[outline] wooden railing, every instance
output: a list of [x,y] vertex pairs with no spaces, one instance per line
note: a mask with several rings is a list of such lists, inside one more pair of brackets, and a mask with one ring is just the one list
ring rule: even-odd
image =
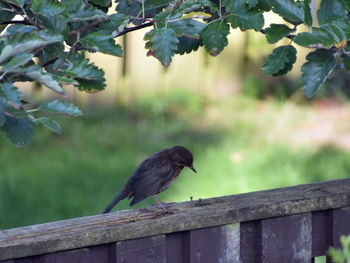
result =
[[298,262],[303,263],[314,262],[315,257],[325,255],[329,246],[339,246],[339,236],[350,234],[350,179],[324,182],[243,194],[174,204],[170,205],[171,213],[165,213],[157,207],[124,211],[103,215],[92,216],[0,231],[0,263],[15,263],[68,263],[72,262],[97,263],[132,263],[161,262],[172,263],[193,262],[224,263],[229,262],[252,263],[279,263]]

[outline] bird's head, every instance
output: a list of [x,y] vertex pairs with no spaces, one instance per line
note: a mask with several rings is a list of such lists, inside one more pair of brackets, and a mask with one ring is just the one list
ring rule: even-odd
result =
[[196,170],[193,165],[193,156],[191,152],[189,150],[182,146],[175,146],[169,149],[170,153],[171,156],[176,165],[180,167],[184,167],[186,166],[193,170],[196,174]]

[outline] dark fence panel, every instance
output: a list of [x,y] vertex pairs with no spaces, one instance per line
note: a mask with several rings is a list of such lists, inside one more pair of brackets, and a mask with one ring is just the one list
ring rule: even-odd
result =
[[341,235],[350,235],[350,207],[345,208],[332,210],[332,228],[333,226],[332,233],[332,245],[340,248],[340,244],[339,240]]
[[306,263],[311,262],[312,243],[311,228],[311,213],[306,213],[302,214],[262,220],[262,263]]
[[256,220],[254,221],[250,221],[241,223],[240,232],[240,255],[241,263],[259,263],[261,259],[261,220]]
[[[250,263],[301,263],[314,262],[315,257],[326,255],[329,246],[339,246],[339,236],[350,234],[350,208],[345,208],[330,210],[257,220],[215,227],[204,228],[130,240],[78,249],[35,256],[4,261],[0,263],[128,263]],[[331,262],[329,258],[327,262]]]
[[239,261],[239,224],[232,224],[223,226],[206,228],[189,231],[187,235],[187,241],[185,245],[185,249],[189,251],[186,254],[185,262],[197,263],[216,262],[226,263]]
[[116,263],[166,263],[166,244],[165,235],[160,235],[158,236],[149,237],[137,239],[117,242],[117,254],[116,252],[117,258]]
[[[76,219],[16,229],[5,230],[1,233],[5,238],[2,244],[0,234],[0,258],[17,258],[25,250],[26,255],[34,255],[23,258],[5,260],[0,263],[139,263],[285,263],[307,263],[314,262],[314,257],[325,256],[330,245],[339,247],[340,235],[350,235],[350,190],[345,190],[349,187],[350,179],[337,182],[332,182],[328,191],[320,191],[320,186],[327,188],[325,183],[319,184],[317,188],[305,186],[294,196],[290,187],[282,206],[280,194],[286,194],[283,190],[273,190],[277,197],[275,201],[264,200],[258,204],[253,192],[247,196],[241,195],[240,198],[247,198],[251,205],[233,209],[228,205],[223,205],[223,201],[229,203],[227,199],[215,199],[212,203],[205,201],[206,206],[194,207],[190,208],[188,203],[183,204],[180,213],[168,214],[157,214],[148,209],[122,212],[127,215],[123,218],[118,213],[107,215]],[[100,244],[68,250],[64,249],[69,245],[86,244],[85,238],[94,243],[94,237],[98,238]],[[124,238],[134,234],[122,228],[126,223],[131,230],[139,231],[140,238]],[[256,220],[237,222],[235,218],[247,218],[247,214]],[[179,229],[159,234],[157,227],[163,232],[162,226],[167,222],[165,229]],[[60,247],[62,251],[49,253],[53,247]],[[183,222],[186,222],[186,228],[192,226],[189,230],[181,231]],[[319,199],[325,209],[313,210],[319,206]],[[115,242],[111,242],[113,235],[120,237]],[[287,207],[289,215],[284,210],[291,202],[293,208]],[[13,257],[1,255],[2,250]],[[227,222],[219,225],[215,219]],[[67,234],[77,230],[78,235]],[[308,196],[303,198],[303,188]],[[104,236],[97,232],[102,228]],[[138,222],[133,218],[142,218]],[[211,223],[211,227],[202,227]],[[45,249],[46,253],[37,253]],[[263,195],[259,191],[256,196]],[[145,232],[150,234],[142,237]],[[202,222],[199,228],[197,222]],[[238,202],[236,197],[233,202]],[[148,226],[148,229],[141,229]]]

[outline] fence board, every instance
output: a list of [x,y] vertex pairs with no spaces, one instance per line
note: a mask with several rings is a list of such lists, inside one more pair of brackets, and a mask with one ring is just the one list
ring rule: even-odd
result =
[[[99,215],[55,222],[20,228],[4,230],[0,230],[0,260],[4,260],[31,256],[69,250],[122,241],[183,231],[192,231],[198,229],[227,225],[236,223],[305,213],[322,210],[350,207],[350,179],[338,180],[283,188],[208,199],[168,205],[172,213],[165,213],[157,207],[151,207],[144,209],[138,209],[113,213],[106,215]],[[343,233],[347,226],[346,222],[340,218],[331,225]],[[344,218],[347,214],[346,209],[336,213],[342,213]],[[185,235],[181,242],[185,242],[190,239]],[[321,246],[325,237],[319,237]],[[166,247],[166,241],[164,241],[162,247]],[[229,241],[226,245],[233,245]],[[249,234],[243,238],[249,238]],[[240,249],[242,244],[236,247]],[[119,250],[115,248],[114,253]],[[319,249],[324,250],[324,246]]]
[[304,263],[311,262],[312,258],[311,255],[312,248],[311,229],[311,213],[307,213],[303,214],[262,220],[261,226],[262,232],[262,263]]
[[332,223],[332,210],[324,210],[326,211],[321,211],[313,212],[312,215],[312,257],[316,257],[326,255],[328,247],[331,245],[332,235],[332,228],[333,230]]
[[340,236],[343,235],[350,235],[350,206],[346,208],[336,209],[332,211],[333,219],[333,229],[332,234],[333,232],[332,241],[332,245],[336,247],[340,247]]
[[11,260],[1,261],[1,263],[34,263],[33,261],[33,257],[26,257],[28,258],[23,258]]
[[256,220],[254,221],[242,222],[240,225],[240,255],[241,263],[260,263],[261,257],[261,220]]
[[234,263],[239,262],[239,224],[234,224],[217,227],[205,228],[201,229],[193,230],[189,232],[188,240],[185,248],[189,250],[187,254],[189,259],[187,262],[185,259],[185,262],[196,263],[210,263],[214,262],[223,263]]
[[109,257],[109,245],[101,245],[92,247],[73,250],[66,251],[47,254],[40,256],[38,256],[36,262],[41,263],[99,263],[115,263]]
[[186,263],[185,259],[187,258],[184,252],[185,250],[185,243],[184,239],[187,234],[187,232],[178,232],[174,233],[171,233],[166,235],[166,262],[169,263]]
[[166,263],[166,255],[165,250],[166,252],[165,246],[166,247],[165,235],[156,236],[125,241],[117,242],[117,247],[116,256],[117,258],[116,263]]

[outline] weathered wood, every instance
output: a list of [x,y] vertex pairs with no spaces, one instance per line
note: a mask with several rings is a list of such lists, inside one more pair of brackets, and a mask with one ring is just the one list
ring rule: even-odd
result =
[[115,259],[109,259],[109,245],[101,245],[92,247],[79,249],[60,252],[51,253],[38,256],[35,257],[33,261],[36,263],[63,263],[61,262],[68,263],[115,263]]
[[190,231],[188,237],[187,244],[185,244],[185,249],[189,249],[184,257],[184,262],[199,263],[210,263],[214,262],[223,263],[239,263],[239,224],[232,224],[223,226],[199,229]]
[[187,235],[187,232],[174,232],[176,233],[171,233],[166,235],[166,262],[169,263],[186,263],[185,258],[187,258],[184,252],[186,250],[185,247],[185,242],[184,240]]
[[1,261],[1,263],[34,263],[34,262],[33,258],[35,257],[28,257],[26,258],[17,259],[11,260]]
[[350,206],[350,179],[339,180],[270,190],[182,203],[170,205],[171,214],[167,214],[155,207],[125,211],[103,215],[99,215],[55,222],[26,227],[0,231],[0,260],[3,260],[91,246],[119,241],[194,229],[223,225],[252,220],[323,210],[345,207]]
[[332,215],[332,210],[324,210],[326,211],[321,211],[313,212],[312,215],[312,257],[315,257],[322,256],[327,254],[327,250],[331,244],[332,236],[332,231],[333,227],[332,226],[333,222]]
[[254,221],[242,222],[240,225],[240,257],[241,263],[260,263],[261,261],[261,220],[256,220]]
[[340,236],[343,235],[350,235],[350,207],[346,207],[348,208],[337,209],[333,210],[332,213],[333,224],[332,225],[333,229],[332,234],[333,232],[332,239],[332,245],[336,247],[340,247]]
[[116,263],[166,263],[166,256],[165,249],[166,245],[165,240],[165,235],[159,235],[161,236],[156,236],[144,238],[123,241],[117,242],[117,258]]
[[312,247],[312,240],[311,238],[312,234],[311,230],[312,224],[311,217],[311,213],[306,213],[302,214],[262,220],[261,225],[262,236],[261,239],[262,244],[261,261],[263,263],[310,263],[312,259],[311,255]]

